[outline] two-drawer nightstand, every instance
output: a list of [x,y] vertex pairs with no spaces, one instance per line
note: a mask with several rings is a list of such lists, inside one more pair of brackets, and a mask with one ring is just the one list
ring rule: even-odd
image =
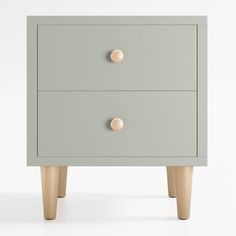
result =
[[41,166],[44,213],[46,219],[55,219],[56,213],[57,197],[65,197],[66,187],[67,166],[167,166],[169,196],[177,198],[178,218],[187,220],[190,210],[192,174],[193,166],[203,166],[207,164],[207,67],[207,42],[206,38],[207,32],[206,17],[194,16],[148,16],[103,17],[79,16],[29,16],[28,21],[28,160],[28,166]]

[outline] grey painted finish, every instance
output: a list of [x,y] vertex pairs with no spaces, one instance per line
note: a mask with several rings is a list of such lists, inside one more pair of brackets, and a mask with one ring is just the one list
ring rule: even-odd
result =
[[199,25],[198,28],[198,94],[198,127],[198,156],[202,156],[207,157],[207,25]]
[[154,24],[169,24],[173,25],[177,24],[196,25],[207,24],[207,16],[28,16],[28,20],[35,24],[86,24],[84,25],[92,24],[96,25],[103,24],[108,24],[106,25],[113,24],[111,25],[118,24],[136,24],[140,25],[141,24],[145,25]]
[[36,160],[37,154],[37,112],[38,108],[37,93],[37,25],[35,25],[32,21],[28,20],[27,25],[27,161],[28,165]]
[[203,166],[207,165],[207,161],[206,157],[191,157],[193,156],[185,157],[165,157],[167,156],[159,157],[150,157],[146,156],[142,157],[126,157],[128,156],[116,157],[72,157],[64,156],[66,157],[59,156],[57,157],[45,156],[43,157],[36,157],[28,160],[28,166],[41,166],[45,165],[62,166],[116,166]]
[[[207,107],[207,89],[206,85],[207,77],[206,61],[207,43],[206,31],[207,17],[197,16],[177,16],[159,17],[155,16],[149,17],[142,16],[122,17],[93,17],[89,16],[83,17],[73,16],[69,17],[63,16],[56,17],[52,16],[28,16],[27,47],[27,104],[28,108],[27,115],[27,164],[31,166],[46,165],[77,165],[86,166],[91,165],[104,166],[115,165],[122,166],[129,165],[133,166],[170,165],[190,165],[201,166],[207,164],[207,115],[206,111]],[[197,99],[196,103],[197,109],[197,156],[195,157],[190,156],[182,157],[183,156],[175,157],[160,156],[158,157],[130,157],[126,156],[118,157],[103,157],[83,157],[53,156],[55,157],[48,156],[38,157],[37,152],[37,122],[37,96],[38,98],[37,89],[37,26],[44,24],[58,24],[62,25],[67,24],[73,24],[98,25],[102,24],[107,25],[113,24],[118,25],[134,24],[143,25],[154,25],[158,24],[175,25],[197,25],[197,78],[196,83]]]
[[[196,25],[38,25],[38,86],[39,90],[196,90],[197,41],[197,34]],[[125,55],[124,61],[120,63],[113,63],[109,60],[110,52],[115,49],[119,49],[123,51]]]
[[[196,92],[40,92],[38,99],[38,156],[109,156],[112,158],[114,156],[196,156]],[[124,120],[125,126],[123,130],[118,132],[112,131],[110,127],[111,118],[119,117]]]

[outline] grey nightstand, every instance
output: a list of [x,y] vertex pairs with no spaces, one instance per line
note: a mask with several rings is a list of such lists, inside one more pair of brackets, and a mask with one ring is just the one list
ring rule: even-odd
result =
[[59,16],[29,16],[28,21],[28,157],[28,165],[41,167],[45,219],[55,219],[57,198],[65,196],[66,184],[67,166],[128,166],[167,166],[169,197],[177,197],[178,218],[187,220],[190,210],[192,172],[193,166],[203,166],[207,164],[207,38],[207,18],[200,16],[128,16],[123,17]]

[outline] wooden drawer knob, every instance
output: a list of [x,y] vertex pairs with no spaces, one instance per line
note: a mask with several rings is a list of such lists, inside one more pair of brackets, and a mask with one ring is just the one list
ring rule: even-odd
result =
[[116,63],[121,62],[123,61],[124,57],[124,53],[120,50],[118,49],[116,49],[112,51],[111,54],[111,58],[112,62]]
[[113,120],[112,118],[111,125],[111,129],[114,131],[119,131],[123,129],[124,125],[124,123],[122,119],[120,118],[114,118]]

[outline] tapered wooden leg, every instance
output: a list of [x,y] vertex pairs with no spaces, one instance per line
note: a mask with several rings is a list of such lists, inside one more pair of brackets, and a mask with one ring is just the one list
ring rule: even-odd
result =
[[68,170],[67,166],[62,166],[60,167],[59,176],[59,181],[58,194],[58,198],[62,198],[65,197],[66,193],[66,189],[67,177],[67,168]]
[[175,176],[175,167],[173,166],[167,166],[166,168],[167,172],[167,176],[168,188],[168,193],[169,197],[174,198],[176,197],[176,191]]
[[176,186],[177,207],[178,214],[178,218],[184,220],[188,219],[190,215],[191,196],[192,186],[192,177],[193,167],[191,166],[179,166],[175,168]]
[[58,189],[59,179],[59,167],[55,166],[41,166],[41,174],[42,188],[43,202],[44,216],[46,220],[51,220],[56,218],[57,204]]

